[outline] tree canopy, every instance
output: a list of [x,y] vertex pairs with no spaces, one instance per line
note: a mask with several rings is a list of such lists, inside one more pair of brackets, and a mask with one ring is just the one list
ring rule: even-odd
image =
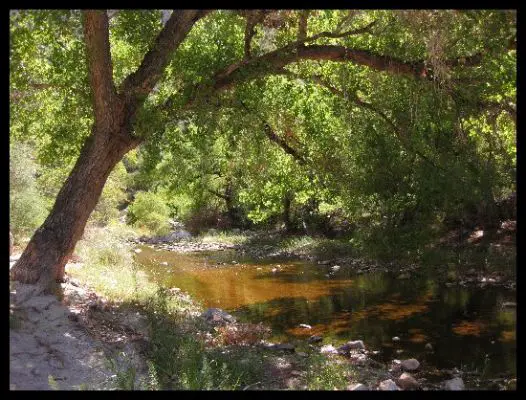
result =
[[[10,41],[10,139],[35,143],[39,161],[48,167],[71,170],[88,138],[117,123],[127,125],[133,138],[125,152],[137,146],[134,184],[137,190],[158,190],[170,199],[176,214],[214,204],[226,208],[231,219],[243,224],[267,221],[295,209],[298,224],[318,212],[330,215],[336,209],[343,209],[348,219],[356,222],[366,214],[367,228],[412,226],[411,221],[427,226],[451,214],[460,215],[470,208],[483,206],[485,212],[498,199],[514,191],[516,154],[516,13],[512,10],[181,10],[111,10],[107,12],[84,12],[76,10],[11,10]],[[116,118],[123,106],[124,120]],[[124,157],[129,165],[133,157]]]

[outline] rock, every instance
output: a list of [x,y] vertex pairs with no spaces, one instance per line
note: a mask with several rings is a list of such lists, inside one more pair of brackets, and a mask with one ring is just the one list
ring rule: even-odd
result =
[[410,278],[410,274],[406,272],[399,274],[397,278],[398,279],[402,280],[404,279],[408,279]]
[[338,352],[336,348],[331,344],[327,344],[329,345],[325,345],[320,348],[320,353],[325,354],[337,354]]
[[395,342],[399,342],[400,340],[400,338],[396,336],[392,338],[392,341]]
[[323,341],[323,338],[320,336],[312,335],[314,336],[309,337],[308,342],[309,343],[318,343]]
[[176,287],[174,287],[167,290],[167,291],[170,295],[174,295],[180,293],[181,291],[181,289]]
[[451,379],[444,382],[443,382],[445,391],[446,390],[455,391],[460,390],[464,390],[465,388],[464,383],[462,379],[458,377]]
[[358,364],[365,364],[368,360],[367,356],[364,354],[351,354],[350,356],[350,360],[355,363]]
[[431,343],[427,343],[425,346],[425,349],[431,351],[433,351],[433,347]]
[[403,370],[409,371],[413,371],[419,368],[420,364],[416,359],[412,358],[412,359],[403,360],[401,363],[401,366]]
[[347,388],[347,390],[354,391],[366,391],[370,389],[362,383],[356,383],[358,384],[350,385]]
[[224,325],[237,322],[233,316],[222,310],[218,308],[209,308],[201,315],[207,322],[216,325]]
[[160,265],[168,266],[167,265],[169,264],[166,262],[161,262]]
[[311,326],[307,324],[299,324],[299,327],[307,329],[312,329],[312,326]]
[[286,351],[290,352],[294,352],[295,350],[295,346],[289,343],[281,343],[273,346],[273,349],[276,350]]
[[343,353],[347,353],[351,350],[360,350],[365,349],[365,346],[362,340],[358,340],[354,341],[350,341],[343,345],[338,348],[338,352]]
[[404,390],[407,390],[416,389],[420,387],[420,385],[412,375],[406,372],[404,372],[397,380],[396,382],[399,387]]
[[340,270],[342,268],[338,265],[333,265],[335,266],[331,267],[331,271],[336,272]]
[[379,385],[379,390],[384,391],[396,391],[400,390],[400,389],[393,380],[390,379],[382,381]]
[[397,372],[401,370],[401,361],[396,359],[392,361],[390,370],[388,371],[393,372]]

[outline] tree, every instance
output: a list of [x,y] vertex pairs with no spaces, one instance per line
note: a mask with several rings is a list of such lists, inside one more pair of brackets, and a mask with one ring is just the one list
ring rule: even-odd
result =
[[[346,73],[343,93],[346,101],[376,114],[386,123],[391,126],[397,110],[389,110],[391,116],[366,100],[359,92],[367,87],[374,91],[374,82],[397,88],[416,86],[428,88],[457,79],[469,79],[471,68],[507,54],[513,38],[514,15],[491,11],[476,13],[445,11],[420,15],[421,21],[437,20],[428,27],[423,23],[414,27],[415,19],[396,12],[376,10],[365,12],[342,10],[305,11],[253,10],[218,11],[176,10],[167,21],[156,11],[131,11],[112,13],[111,19],[105,11],[84,11],[82,15],[83,37],[75,33],[81,21],[77,12],[16,11],[12,13],[12,71],[11,107],[19,113],[39,113],[26,107],[29,92],[66,90],[68,97],[87,100],[88,115],[78,119],[92,123],[90,131],[76,138],[70,134],[68,141],[82,144],[76,164],[59,193],[54,206],[43,225],[37,230],[12,271],[13,279],[28,283],[37,283],[46,290],[63,277],[65,263],[81,236],[87,220],[95,206],[110,172],[126,153],[140,145],[162,142],[163,134],[190,115],[199,116],[214,115],[218,109],[228,108],[245,109],[243,102],[256,106],[262,89],[272,89],[268,76],[280,76],[295,80],[299,77],[310,84],[326,87],[335,95],[334,84]],[[267,137],[296,159],[299,153],[274,128],[282,123],[279,110],[267,107],[262,118],[247,117],[254,128],[264,131]],[[460,44],[426,50],[427,34],[437,30]],[[331,137],[323,136],[311,142],[311,148],[331,152]],[[398,129],[394,129],[399,141],[409,151],[419,154],[417,146]],[[488,101],[486,94],[470,92],[470,103]],[[32,38],[31,34],[43,20],[49,29]],[[28,54],[38,54],[37,60],[52,61],[51,66],[30,61]],[[316,153],[309,153],[309,164],[324,163]],[[85,64],[69,58],[72,54],[85,56]],[[509,103],[509,96],[492,102],[498,106]],[[467,33],[478,32],[472,42],[463,40]],[[34,77],[49,78],[49,82],[34,81]],[[420,151],[420,158],[430,158]],[[63,44],[56,35],[65,37]]]

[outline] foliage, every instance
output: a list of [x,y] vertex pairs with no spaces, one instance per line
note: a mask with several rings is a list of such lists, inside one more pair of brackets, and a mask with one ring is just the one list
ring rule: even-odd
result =
[[170,228],[168,221],[169,217],[169,209],[162,198],[158,194],[151,192],[140,192],[136,194],[135,199],[128,209],[128,220],[133,226],[140,227],[144,227],[156,234],[166,234]]
[[345,390],[349,383],[349,377],[352,373],[352,367],[347,363],[340,363],[329,360],[324,356],[318,355],[313,357],[312,362],[307,372],[307,390]]
[[[255,27],[250,49],[252,58],[262,58],[250,68],[245,52],[246,11],[218,10],[199,20],[170,58],[170,62],[133,122],[133,133],[146,139],[139,149],[127,157],[128,189],[139,194],[130,209],[130,222],[157,232],[165,232],[167,215],[188,223],[196,233],[207,227],[284,228],[289,231],[352,236],[353,245],[386,259],[421,248],[438,234],[444,221],[470,220],[470,224],[493,228],[498,218],[494,203],[515,191],[516,157],[516,13],[512,10],[310,10],[307,20],[307,36],[313,38],[304,47],[338,45],[391,60],[425,66],[418,74],[401,74],[352,59],[342,63],[322,58],[283,61],[297,50],[299,10],[271,10]],[[49,198],[55,196],[89,132],[93,119],[89,81],[82,35],[80,10],[22,10],[11,12],[10,101],[10,134],[12,138],[34,140],[39,163],[44,169],[41,188]],[[163,26],[160,10],[120,10],[110,18],[110,47],[116,88],[138,67]],[[121,202],[123,180],[119,172],[114,172],[92,218],[103,225],[116,216],[115,205]],[[214,90],[226,68],[239,76],[223,91]],[[274,50],[278,50],[283,66],[275,69]],[[335,36],[373,24],[365,32]]]
[[9,211],[10,223],[10,229],[14,236],[16,242],[29,235],[43,222],[47,214],[44,200],[38,190],[35,177],[37,166],[32,155],[32,149],[29,144],[18,142],[13,142],[10,147],[9,184],[10,207]]
[[90,218],[91,220],[100,225],[106,225],[118,218],[119,214],[118,207],[126,201],[126,196],[125,192],[127,179],[126,171],[122,162],[120,162],[108,177],[101,196],[93,213]]
[[158,290],[155,285],[149,281],[145,273],[138,271],[135,264],[126,239],[136,236],[133,231],[116,224],[104,228],[92,227],[87,229],[82,240],[77,243],[76,251],[84,263],[80,268],[73,268],[67,273],[80,279],[99,293],[114,301],[140,301],[144,302]]

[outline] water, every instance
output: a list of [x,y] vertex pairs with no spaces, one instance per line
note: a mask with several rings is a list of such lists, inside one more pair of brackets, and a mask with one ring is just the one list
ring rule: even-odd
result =
[[[516,312],[514,308],[502,308],[502,303],[516,300],[516,292],[500,288],[465,288],[440,286],[433,277],[422,272],[414,274],[408,280],[400,280],[390,273],[357,274],[345,268],[333,273],[328,266],[321,266],[303,261],[255,261],[241,258],[233,251],[185,254],[156,250],[144,246],[136,258],[152,279],[166,287],[178,287],[190,294],[205,306],[222,308],[236,316],[240,321],[256,323],[262,322],[273,328],[273,340],[296,343],[313,335],[322,335],[325,343],[339,344],[349,340],[362,339],[369,349],[380,351],[376,359],[387,363],[393,359],[416,358],[428,369],[448,369],[455,368],[483,373],[483,378],[516,377]],[[430,352],[425,349],[426,343],[431,343],[434,351]],[[312,329],[301,328],[299,324],[311,325]],[[394,336],[400,337],[399,343],[391,341]]]

